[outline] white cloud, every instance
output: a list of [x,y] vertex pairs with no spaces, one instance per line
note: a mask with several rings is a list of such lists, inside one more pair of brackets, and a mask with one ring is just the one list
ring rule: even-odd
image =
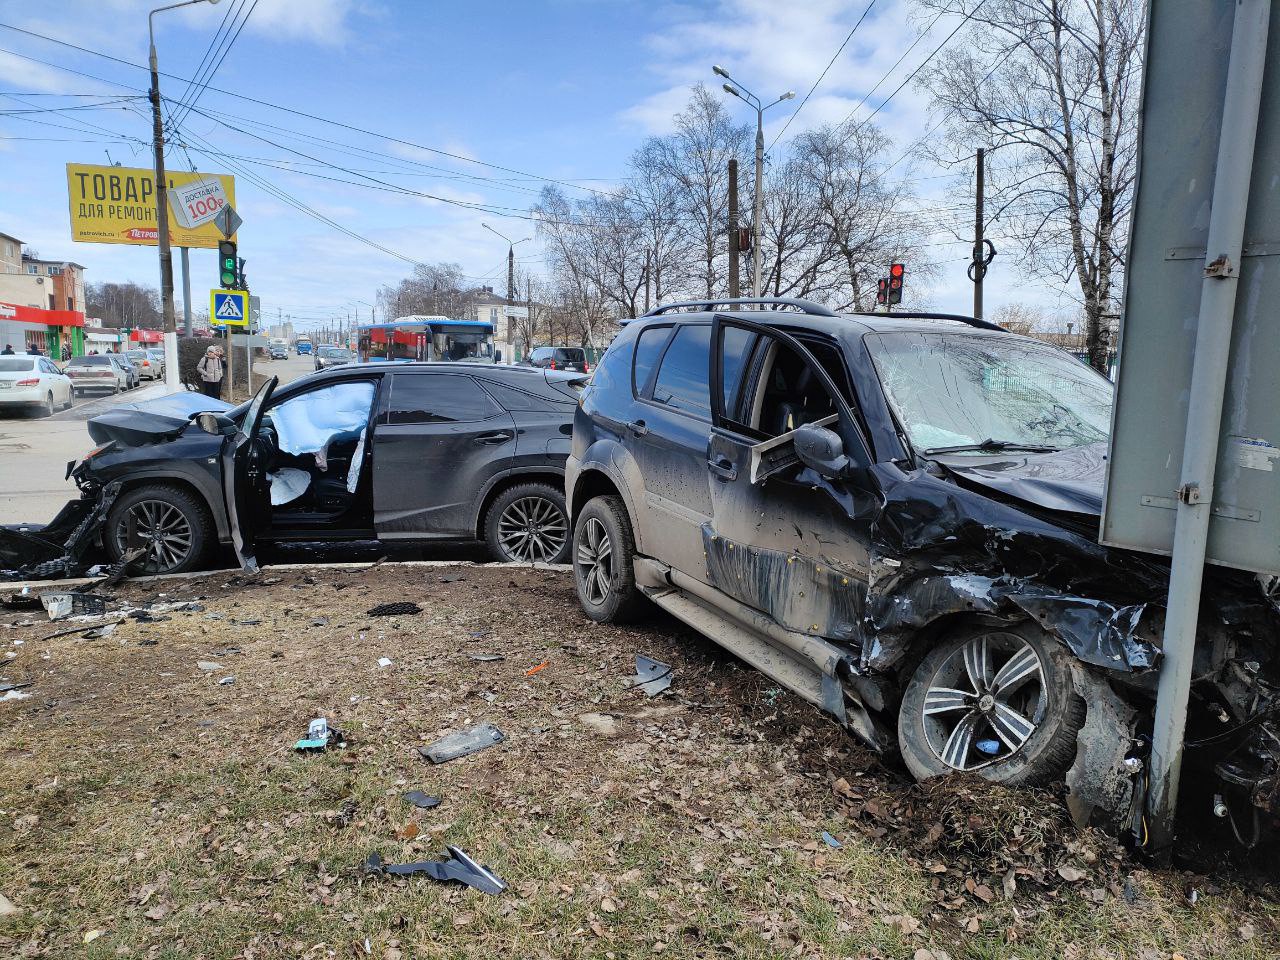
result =
[[322,45],[340,45],[348,39],[351,30],[348,20],[362,6],[355,0],[260,0],[247,28],[262,35],[276,38],[307,41]]

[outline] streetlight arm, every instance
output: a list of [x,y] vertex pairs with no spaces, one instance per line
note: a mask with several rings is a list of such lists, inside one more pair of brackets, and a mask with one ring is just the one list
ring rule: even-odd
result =
[[153,18],[155,14],[166,11],[205,2],[216,5],[220,0],[183,0],[183,2],[172,4],[154,9],[149,12],[148,19],[150,47],[154,54],[154,31]]

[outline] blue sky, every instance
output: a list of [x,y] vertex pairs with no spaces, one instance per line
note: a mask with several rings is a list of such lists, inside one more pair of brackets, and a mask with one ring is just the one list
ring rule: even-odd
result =
[[[760,0],[672,3],[590,0],[434,2],[430,0],[261,0],[211,85],[427,147],[535,175],[526,177],[292,115],[210,91],[195,106],[258,136],[247,136],[195,111],[183,122],[197,168],[237,174],[237,208],[246,221],[239,237],[251,284],[270,318],[279,310],[307,323],[355,309],[365,318],[377,287],[407,274],[410,265],[316,221],[194,147],[201,140],[240,158],[243,167],[353,232],[419,261],[448,260],[501,291],[505,283],[505,244],[480,226],[483,220],[515,240],[533,233],[533,224],[417,196],[331,182],[298,171],[350,178],[262,141],[266,139],[390,183],[453,200],[525,210],[545,177],[585,187],[607,187],[624,173],[628,155],[648,134],[664,132],[698,79],[714,85],[709,65],[720,62],[762,94],[794,88],[802,98],[866,7],[866,0],[783,3]],[[154,249],[70,242],[64,163],[120,161],[127,166],[148,166],[149,150],[124,138],[150,139],[144,99],[61,113],[6,113],[2,111],[82,105],[140,93],[148,85],[145,71],[0,28],[0,49],[57,64],[51,68],[0,51],[0,215],[0,231],[19,236],[45,255],[85,263],[89,280],[159,281]],[[846,116],[882,78],[860,116],[878,104],[951,30],[945,18],[899,67],[891,68],[920,25],[908,0],[879,0],[786,135]],[[0,0],[0,21],[138,64],[146,62],[146,3],[133,0]],[[161,70],[189,78],[233,0],[158,14],[157,41]],[[935,308],[968,310],[972,290],[964,276],[966,249],[943,230],[934,239],[942,273],[927,298]],[[1070,309],[1054,285],[1026,284],[1012,255],[997,260],[988,283],[988,309],[1014,298]],[[908,85],[876,119],[903,150],[937,122],[921,95]],[[947,205],[948,180],[923,163],[905,162],[894,170],[913,178],[927,205]],[[212,252],[192,251],[194,300],[202,302],[215,274]],[[800,99],[772,110],[767,143]],[[541,253],[535,241],[518,247],[530,270],[539,270]],[[340,143],[316,143],[258,124],[268,124]],[[181,98],[186,84],[164,78],[165,97]],[[168,165],[187,169],[187,156],[174,148]],[[80,70],[134,90],[57,69]]]

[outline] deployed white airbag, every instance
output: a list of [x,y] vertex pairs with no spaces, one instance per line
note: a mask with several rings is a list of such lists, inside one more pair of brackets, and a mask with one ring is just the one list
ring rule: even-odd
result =
[[348,434],[354,437],[365,429],[376,389],[371,381],[339,384],[297,396],[273,408],[270,413],[279,450],[296,455],[321,451],[339,434]]

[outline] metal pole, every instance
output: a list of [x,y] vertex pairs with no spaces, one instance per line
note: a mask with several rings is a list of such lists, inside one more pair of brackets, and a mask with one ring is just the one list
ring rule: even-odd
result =
[[180,257],[184,303],[184,336],[189,338],[193,335],[192,320],[192,301],[189,259],[189,249],[185,246],[180,248],[181,258]]
[[973,316],[979,319],[983,318],[983,283],[985,274],[984,257],[984,196],[985,174],[985,148],[978,147],[976,153],[975,227],[973,253],[973,280],[974,284],[973,307]]
[[757,106],[757,130],[755,148],[755,191],[753,209],[753,262],[752,297],[760,297],[761,263],[760,236],[762,211],[762,181],[764,148],[763,127],[763,108]]
[[166,386],[169,391],[177,391],[180,387],[177,346],[176,321],[173,298],[173,267],[170,246],[167,199],[167,182],[164,165],[164,139],[159,86],[157,54],[154,42],[153,15],[149,15],[149,62],[151,81],[150,99],[152,104],[154,161],[156,182],[156,205],[161,284],[161,299],[163,318]]
[[1151,755],[1150,786],[1147,798],[1149,849],[1167,859],[1172,841],[1195,641],[1235,305],[1267,47],[1271,0],[1237,0],[1223,109],[1188,408],[1171,569]]
[[739,216],[738,207],[738,163],[736,158],[730,158],[728,162],[728,215],[729,233],[728,296],[734,300],[740,296],[739,264],[740,256],[738,245]]

